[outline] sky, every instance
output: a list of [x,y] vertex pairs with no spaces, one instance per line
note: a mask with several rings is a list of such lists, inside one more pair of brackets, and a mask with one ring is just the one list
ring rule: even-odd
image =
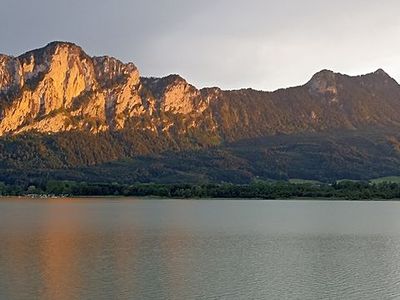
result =
[[271,90],[304,84],[319,70],[328,69],[351,75],[370,73],[381,67],[400,82],[400,1],[396,0],[278,0],[200,0],[116,0],[112,1],[98,0],[0,0],[0,53],[18,55],[32,49],[39,48],[54,40],[69,41],[78,44],[90,55],[111,55],[125,62],[133,62],[144,76],[163,76],[173,73],[179,74],[197,87],[216,86],[226,89],[250,87],[262,90]]

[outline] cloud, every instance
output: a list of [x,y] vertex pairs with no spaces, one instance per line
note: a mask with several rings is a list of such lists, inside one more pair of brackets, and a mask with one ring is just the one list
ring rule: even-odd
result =
[[400,8],[400,2],[388,0],[384,1],[361,0],[345,1],[308,0],[254,1],[217,0],[191,1],[185,0],[149,1],[41,0],[31,1],[3,0],[2,9],[0,13],[0,52],[16,55],[28,50],[42,46],[52,40],[66,40],[78,43],[92,55],[109,54],[126,61],[133,61],[145,76],[155,75],[159,76],[171,73],[179,73],[198,86],[219,86],[227,88],[251,87],[268,90],[305,83],[317,70],[326,68],[345,73],[356,74],[369,72],[381,67],[400,80],[400,42],[397,37],[400,32],[400,21],[396,15]]

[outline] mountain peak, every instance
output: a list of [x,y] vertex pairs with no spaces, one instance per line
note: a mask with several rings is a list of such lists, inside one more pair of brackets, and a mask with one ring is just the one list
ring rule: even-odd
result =
[[153,77],[142,77],[142,81],[144,85],[148,87],[153,93],[156,97],[160,97],[169,87],[180,84],[188,85],[187,81],[179,75],[175,74],[171,74],[161,78]]
[[374,74],[381,75],[389,76],[388,73],[383,70],[383,69],[380,68],[374,72]]
[[335,94],[337,93],[336,82],[337,73],[333,72],[333,71],[325,69],[315,74],[307,84],[309,87],[311,92],[313,93],[324,94],[328,93]]
[[383,70],[384,69],[378,68],[380,69],[376,70],[373,74],[376,76],[387,79],[393,79],[388,73]]
[[57,47],[64,47],[77,48],[81,49],[81,47],[76,44],[71,42],[61,41],[54,41],[49,43],[44,47],[42,48]]
[[327,69],[324,69],[314,74],[311,79],[310,82],[316,81],[327,80],[331,80],[336,77],[336,73],[332,71]]
[[391,77],[388,73],[383,70],[383,69],[380,68],[374,72],[373,72],[360,77],[363,77],[366,81],[368,77],[369,83],[371,85],[373,85],[380,84],[397,86],[398,85],[395,79]]
[[313,77],[318,76],[332,76],[330,75],[335,74],[335,72],[331,70],[327,69],[322,69],[322,70],[316,73],[315,73]]
[[70,42],[55,41],[46,45],[46,46],[29,51],[19,56],[20,61],[21,60],[30,59],[31,57],[35,57],[37,59],[43,58],[45,56],[53,55],[60,52],[64,52],[70,54],[83,57],[88,57],[88,56],[81,47],[75,44]]

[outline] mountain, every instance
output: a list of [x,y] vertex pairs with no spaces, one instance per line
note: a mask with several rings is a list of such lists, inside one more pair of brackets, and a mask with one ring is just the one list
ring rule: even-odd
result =
[[177,74],[161,78],[143,78],[133,63],[126,64],[112,57],[91,57],[75,44],[55,41],[42,48],[28,52],[18,57],[0,55],[0,168],[3,174],[2,180],[29,178],[42,175],[83,180],[128,180],[137,181],[190,180],[247,182],[255,177],[268,178],[284,178],[297,177],[327,180],[342,178],[367,178],[400,173],[400,137],[398,133],[400,122],[400,85],[381,69],[369,74],[353,77],[326,70],[317,73],[305,85],[269,92],[248,89],[225,91],[218,88],[197,89]]

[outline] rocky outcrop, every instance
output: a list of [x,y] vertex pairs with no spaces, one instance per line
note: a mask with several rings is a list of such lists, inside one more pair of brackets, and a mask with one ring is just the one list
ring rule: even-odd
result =
[[120,130],[133,123],[137,123],[144,118],[150,120],[155,123],[145,129],[167,131],[173,124],[172,120],[163,120],[162,113],[168,113],[178,115],[202,114],[207,108],[206,101],[203,101],[199,90],[189,84],[179,76],[170,76],[160,79],[148,78],[140,78],[138,69],[131,63],[125,64],[114,58],[108,57],[90,57],[79,47],[70,43],[54,42],[41,49],[35,50],[15,58],[4,55],[0,56],[0,98],[1,108],[0,135],[20,133],[28,131],[49,132],[55,132],[75,130],[88,130],[94,133],[110,130]]

